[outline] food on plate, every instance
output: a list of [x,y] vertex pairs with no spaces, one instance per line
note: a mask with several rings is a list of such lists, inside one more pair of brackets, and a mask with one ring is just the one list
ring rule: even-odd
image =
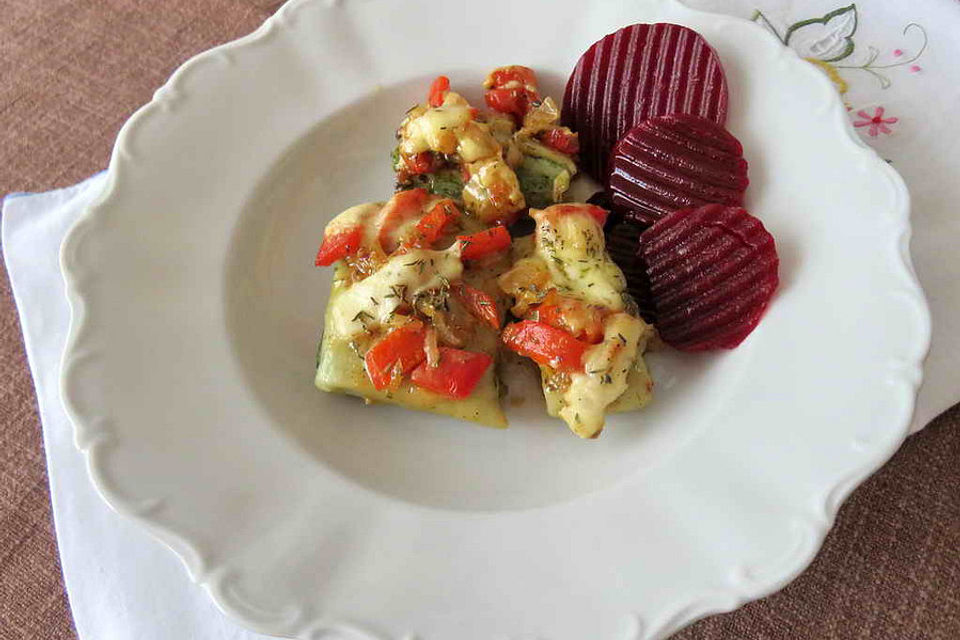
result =
[[409,110],[397,130],[398,144],[392,156],[398,189],[422,187],[435,194],[451,198],[484,223],[511,223],[529,206],[543,206],[562,201],[577,170],[578,136],[568,128],[559,125],[560,110],[552,98],[541,96],[534,71],[526,67],[514,65],[494,69],[484,81],[486,111],[471,106],[463,96],[450,89],[449,78],[440,75],[431,85],[426,103],[416,105]]
[[[650,343],[692,351],[735,347],[756,327],[778,284],[778,259],[773,238],[756,218],[740,208],[749,180],[740,142],[724,129],[728,90],[717,55],[695,31],[673,24],[639,24],[606,36],[583,54],[567,84],[563,110],[540,90],[535,71],[516,64],[493,69],[484,80],[484,109],[473,106],[441,75],[430,84],[425,101],[410,108],[399,125],[393,157],[396,193],[388,201],[365,203],[345,210],[328,224],[314,263],[336,269],[318,354],[315,384],[319,389],[451,416],[503,428],[498,365],[502,355],[537,367],[548,414],[561,419],[581,438],[597,438],[610,414],[641,409],[651,400],[654,386],[643,357]],[[565,202],[580,163],[606,187],[583,203]]]
[[671,346],[686,351],[736,347],[756,326],[778,285],[778,258],[774,239],[759,220],[741,208],[710,204],[699,208],[678,210],[662,218],[641,235],[641,257],[646,264],[660,337]]
[[632,24],[606,36],[592,45],[580,58],[566,86],[563,102],[562,123],[578,132],[583,160],[582,169],[602,183],[606,180],[608,155],[616,142],[631,128],[648,118],[677,113],[697,115],[722,125],[726,118],[728,96],[726,82],[718,56],[699,34],[688,28],[673,24]]
[[611,154],[608,181],[609,195],[615,208],[626,212],[626,217],[649,224],[676,210],[716,203],[732,206],[742,206],[744,192],[748,185],[747,163],[743,156],[741,143],[720,125],[701,117],[679,113],[647,119],[628,131],[615,145]]
[[650,401],[653,385],[642,356],[653,329],[638,316],[635,304],[627,292],[623,274],[606,253],[603,230],[608,211],[590,204],[558,204],[542,210],[532,209],[529,213],[536,223],[535,235],[519,239],[515,242],[513,267],[498,278],[499,286],[512,300],[511,313],[522,320],[504,327],[502,339],[507,348],[534,361],[539,366],[548,414],[564,419],[574,433],[583,438],[595,438],[603,428],[607,413],[639,409]]
[[334,282],[327,308],[315,382],[319,389],[361,396],[367,400],[435,412],[496,427],[507,426],[499,401],[498,382],[495,375],[503,301],[495,280],[509,265],[509,235],[503,244],[504,227],[489,229],[463,213],[454,201],[418,188],[397,193],[389,201],[363,204],[347,209],[328,224],[315,262],[320,266],[336,265]]

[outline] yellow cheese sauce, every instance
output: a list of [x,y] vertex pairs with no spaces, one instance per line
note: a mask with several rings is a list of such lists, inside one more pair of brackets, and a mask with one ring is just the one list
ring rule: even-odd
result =
[[435,151],[441,153],[451,154],[457,150],[458,142],[457,130],[471,120],[471,114],[468,106],[451,105],[426,109],[421,114],[409,119],[402,127],[402,139],[400,147],[401,151],[406,154],[414,154],[426,151]]
[[550,273],[552,283],[563,295],[571,295],[588,303],[602,306],[613,311],[623,310],[626,285],[622,272],[606,253],[602,228],[587,214],[572,214],[554,215],[544,214],[544,210],[531,210],[531,215],[537,223],[535,247],[535,254],[543,261]]
[[387,322],[406,297],[408,299],[417,294],[444,286],[461,278],[463,269],[458,248],[454,247],[441,251],[422,249],[412,249],[405,253],[393,256],[378,270],[368,277],[347,287],[330,307],[331,313],[329,328],[336,336],[348,338],[377,327]]
[[604,426],[606,409],[627,390],[629,375],[639,354],[638,347],[647,325],[639,318],[620,312],[610,316],[605,320],[603,341],[587,350],[584,356],[584,373],[570,373],[570,383],[562,396],[562,407],[558,413],[580,437],[589,438],[597,436]]
[[468,210],[473,211],[482,220],[495,221],[506,212],[517,211],[525,206],[525,200],[515,173],[505,160],[497,156],[472,163],[469,168],[471,177],[463,188],[463,199]]

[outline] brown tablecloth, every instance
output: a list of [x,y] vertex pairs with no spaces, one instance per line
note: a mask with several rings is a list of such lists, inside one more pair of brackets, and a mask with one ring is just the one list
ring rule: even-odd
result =
[[[115,133],[133,110],[146,101],[180,63],[193,54],[251,31],[281,3],[267,0],[0,0],[0,192],[42,190],[72,184],[106,166]],[[814,564],[784,591],[731,613],[701,621],[676,636],[685,640],[819,639],[960,640],[960,407],[956,407],[911,439],[893,459],[850,498]],[[60,571],[53,531],[39,421],[6,272],[0,274],[0,640],[67,640],[75,638]]]

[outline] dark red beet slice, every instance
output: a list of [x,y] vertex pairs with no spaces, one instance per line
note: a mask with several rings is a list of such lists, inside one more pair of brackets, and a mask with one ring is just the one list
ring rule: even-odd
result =
[[725,122],[727,107],[727,88],[719,58],[702,37],[692,30],[677,24],[633,24],[607,36],[592,45],[581,57],[567,83],[563,102],[562,123],[579,133],[580,155],[584,170],[603,183],[606,178],[606,166],[611,148],[634,125],[651,117],[673,113],[687,113],[701,116],[720,124]]
[[645,227],[633,222],[625,221],[614,224],[606,232],[606,248],[611,258],[620,268],[626,278],[628,291],[637,303],[641,317],[648,322],[655,323],[655,312],[650,290],[650,283],[645,270],[644,264],[639,255],[640,236]]
[[735,347],[755,328],[778,284],[778,259],[774,239],[758,220],[742,208],[711,204],[695,209],[680,209],[666,216],[641,234],[641,255],[645,263],[657,316],[657,328],[664,341],[680,350],[693,351]]
[[613,205],[627,217],[649,224],[678,209],[696,207],[711,203],[738,206],[742,205],[744,191],[748,185],[747,162],[742,156],[742,147],[739,141],[721,126],[709,120],[692,115],[674,114],[646,120],[627,132],[614,148],[610,160],[609,191]]

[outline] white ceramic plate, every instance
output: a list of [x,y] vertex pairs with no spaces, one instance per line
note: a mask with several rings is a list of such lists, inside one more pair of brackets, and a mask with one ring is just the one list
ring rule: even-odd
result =
[[[782,586],[810,562],[844,497],[896,450],[907,428],[929,335],[928,313],[909,261],[908,194],[894,170],[858,141],[828,80],[753,23],[686,9],[672,0],[614,3],[548,2],[424,2],[352,1],[334,5],[294,0],[253,35],[188,62],[124,128],[117,142],[105,194],[68,236],[62,256],[74,318],[63,368],[63,393],[96,486],[113,507],[143,522],[174,550],[225,611],[255,630],[304,638],[417,638],[429,640],[660,638],[704,614],[730,609]],[[698,356],[663,353],[652,358],[659,394],[648,411],[614,418],[598,442],[581,442],[531,400],[510,414],[512,429],[498,431],[317,392],[312,385],[314,354],[330,275],[311,264],[325,221],[350,204],[387,197],[393,184],[387,160],[397,120],[441,71],[474,97],[486,70],[508,62],[538,69],[547,93],[557,97],[579,54],[594,40],[623,25],[641,21],[676,21],[700,31],[720,53],[731,89],[729,128],[743,141],[752,174],[748,204],[778,239],[782,286],[760,327],[735,351]]]

